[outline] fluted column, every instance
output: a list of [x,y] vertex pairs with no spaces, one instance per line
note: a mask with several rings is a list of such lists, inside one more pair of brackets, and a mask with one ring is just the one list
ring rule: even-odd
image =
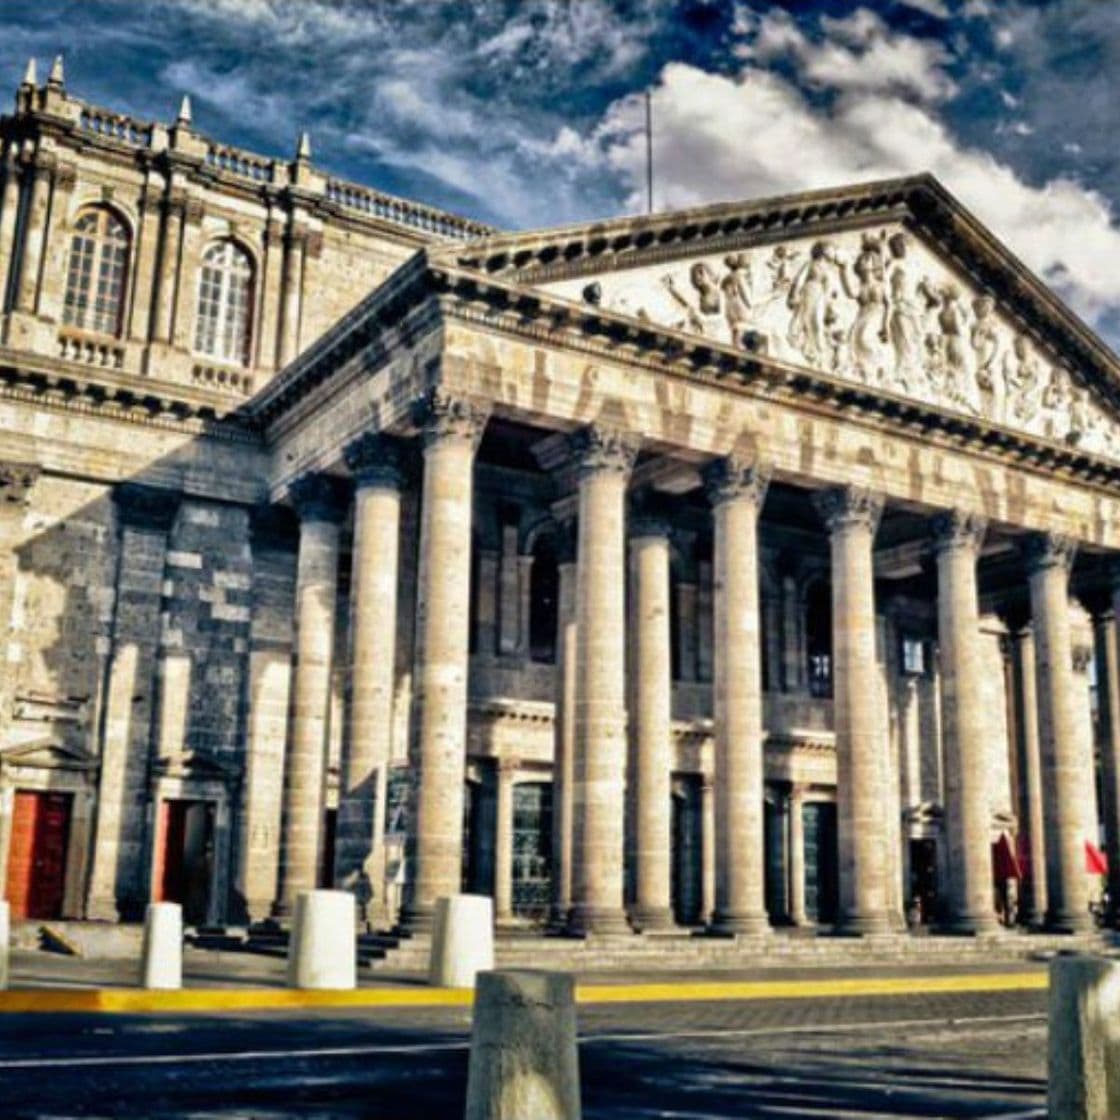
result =
[[838,929],[851,934],[888,932],[891,926],[886,870],[889,865],[886,815],[895,803],[886,786],[888,744],[878,702],[879,697],[873,567],[873,541],[883,506],[882,497],[861,488],[849,487],[820,492],[816,504],[829,530],[831,555],[834,720],[836,747],[840,908]]
[[414,864],[403,920],[412,928],[429,928],[437,899],[460,891],[462,862],[462,827],[466,752],[471,542],[474,455],[487,415],[467,401],[433,389],[418,408],[417,419],[423,434],[423,474],[416,621],[413,766],[418,784],[411,842]]
[[556,928],[566,925],[571,904],[571,863],[573,812],[574,718],[576,651],[576,527],[573,520],[561,522],[557,536],[558,586],[558,624],[555,675],[552,846],[552,906],[549,923]]
[[1120,572],[1114,569],[1111,574],[1113,585],[1107,600],[1094,603],[1092,612],[1097,685],[1101,774],[1101,804],[1105,834],[1105,851],[1108,861],[1108,906],[1105,922],[1114,929],[1120,924],[1120,653],[1117,620],[1120,615]]
[[380,864],[385,812],[386,782],[392,740],[402,471],[400,449],[393,438],[369,432],[346,447],[345,458],[355,482],[354,529],[352,556],[348,699],[335,843],[335,885],[353,892],[362,918],[371,919],[370,903],[384,904]]
[[1076,546],[1069,538],[1048,534],[1036,534],[1026,540],[1025,551],[1029,572],[1032,615],[1034,623],[1041,774],[1044,796],[1044,822],[1048,902],[1046,925],[1059,932],[1081,931],[1090,925],[1081,802],[1086,783],[1093,781],[1088,745],[1078,741],[1069,622],[1068,580]]
[[789,794],[789,903],[788,912],[791,923],[796,926],[807,925],[807,917],[805,907],[805,878],[804,787],[794,783]]
[[494,853],[494,916],[496,922],[508,924],[513,920],[513,834],[514,812],[514,779],[520,764],[516,758],[496,759],[496,799]]
[[607,428],[591,427],[578,432],[573,442],[579,466],[576,669],[574,712],[575,747],[572,864],[572,902],[569,924],[573,933],[622,932],[628,929],[623,908],[623,806],[626,762],[625,611],[625,504],[628,479],[638,448],[632,437]]
[[285,766],[279,881],[274,912],[278,917],[291,914],[297,895],[318,885],[321,830],[332,673],[339,553],[339,525],[345,510],[339,481],[328,476],[314,474],[301,477],[290,488],[290,497],[300,519],[297,569],[293,671]]
[[672,722],[671,711],[670,556],[667,523],[644,515],[631,523],[631,594],[633,598],[632,673],[634,710],[632,715],[633,767],[629,788],[635,827],[635,899],[630,914],[633,925],[641,931],[672,926],[671,893],[671,820]]
[[991,865],[988,772],[985,755],[987,731],[982,691],[984,670],[980,635],[976,568],[986,529],[985,519],[956,511],[935,517],[933,527],[938,574],[938,629],[941,673],[942,737],[945,766],[945,807],[950,879],[948,925],[953,931],[971,934],[996,928]]
[[705,471],[706,490],[713,507],[714,534],[713,545],[714,643],[713,686],[716,893],[713,929],[724,933],[761,934],[770,928],[765,905],[763,729],[758,541],[758,518],[767,488],[768,474],[757,464],[730,457],[712,463]]

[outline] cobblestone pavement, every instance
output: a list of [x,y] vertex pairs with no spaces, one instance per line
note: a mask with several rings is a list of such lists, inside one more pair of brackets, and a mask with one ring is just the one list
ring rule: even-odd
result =
[[[582,1082],[586,1120],[809,1118],[963,1117],[1020,1120],[1044,1117],[1045,992],[1009,992],[779,1001],[591,1006],[580,1008]],[[278,1120],[291,1117],[362,1117],[389,1120],[460,1118],[464,1102],[469,1011],[438,1009],[222,1016],[0,1016],[0,1114],[7,1118],[157,1117],[161,1120]]]

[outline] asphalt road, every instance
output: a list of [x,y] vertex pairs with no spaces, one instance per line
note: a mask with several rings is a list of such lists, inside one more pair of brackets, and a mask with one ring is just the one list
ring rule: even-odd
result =
[[[580,1059],[585,1120],[858,1117],[965,1117],[1016,1120],[1045,1117],[1045,992],[1009,992],[780,1001],[585,1006],[580,1009]],[[364,1117],[391,1120],[462,1118],[468,1057],[469,1011],[462,1009],[382,1009],[374,1011],[210,1016],[0,1015],[0,1116],[5,1118],[142,1117],[239,1120]]]

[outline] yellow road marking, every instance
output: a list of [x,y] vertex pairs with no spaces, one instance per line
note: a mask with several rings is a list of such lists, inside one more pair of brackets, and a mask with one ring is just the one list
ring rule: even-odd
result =
[[[12,990],[0,992],[0,1013],[34,1012],[141,1013],[220,1012],[316,1009],[440,1007],[468,1007],[473,1001],[473,991],[419,987],[350,990],[226,989],[192,989],[165,991],[120,988]],[[1048,974],[1041,970],[1028,972],[934,976],[738,981],[672,982],[578,985],[576,994],[579,1004],[670,1002],[739,1001],[920,994],[1044,990],[1048,985]]]

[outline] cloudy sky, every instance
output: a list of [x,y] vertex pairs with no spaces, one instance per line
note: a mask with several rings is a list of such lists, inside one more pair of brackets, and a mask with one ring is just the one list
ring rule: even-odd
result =
[[310,129],[316,161],[337,173],[513,229],[636,212],[645,207],[642,90],[653,92],[657,209],[770,194],[930,170],[1116,346],[1120,340],[1120,130],[1113,125],[1120,86],[1120,4],[1098,0],[880,0],[876,2],[711,0],[1,0],[0,69],[14,89],[29,55],[38,57],[41,77],[53,54],[65,53],[68,88],[79,96],[146,118],[171,119],[183,92],[192,95],[196,127],[223,140],[270,154],[291,154],[299,129]]

